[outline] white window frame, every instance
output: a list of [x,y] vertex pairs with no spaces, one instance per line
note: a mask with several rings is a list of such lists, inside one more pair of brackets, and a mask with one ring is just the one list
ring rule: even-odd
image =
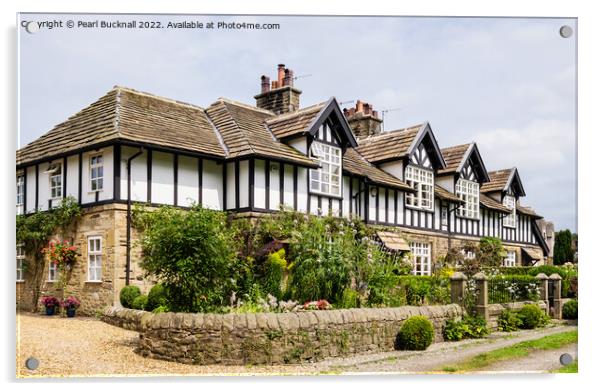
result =
[[59,273],[58,269],[58,265],[54,263],[51,261],[49,261],[48,273],[48,277],[47,281],[50,282],[56,282],[58,279],[58,273]]
[[507,208],[512,210],[512,213],[507,215],[503,218],[503,226],[506,227],[516,228],[516,199],[510,195],[506,195],[503,199],[503,205]]
[[25,175],[21,174],[16,176],[16,201],[17,213],[20,214],[24,213],[25,188]]
[[24,277],[23,264],[26,257],[25,255],[24,246],[22,245],[17,245],[16,250],[16,281],[19,282],[24,282]]
[[505,258],[503,263],[504,267],[515,267],[516,265],[516,251],[507,251],[507,253],[506,258]]
[[[90,192],[99,192],[103,190],[104,186],[104,158],[103,153],[97,153],[89,155],[89,180]],[[98,175],[98,170],[102,171],[102,175]],[[96,163],[92,163],[94,158],[96,158]],[[93,172],[97,172],[95,176],[93,176]],[[98,158],[101,158],[100,163],[98,162]]]
[[431,275],[431,247],[430,243],[424,242],[410,242],[410,248],[414,258],[412,274],[415,275]]
[[[98,235],[92,235],[87,238],[88,247],[87,266],[87,282],[102,282],[102,236]],[[97,242],[98,246],[94,244],[92,244]]]
[[434,174],[432,170],[419,167],[412,165],[408,165],[405,170],[405,175],[406,181],[417,193],[407,193],[406,198],[406,206],[412,208],[416,208],[433,211],[434,205]]
[[49,179],[50,199],[57,199],[62,198],[63,194],[63,170],[62,163],[57,163],[53,164],[55,167],[53,171],[49,175]]
[[458,216],[473,219],[479,219],[479,194],[480,192],[479,183],[460,178],[456,183],[456,193],[464,202],[458,209]]
[[320,165],[319,169],[310,169],[310,193],[319,194],[328,196],[341,197],[342,191],[342,152],[341,148],[316,141],[313,141],[310,148],[312,157],[319,159]]

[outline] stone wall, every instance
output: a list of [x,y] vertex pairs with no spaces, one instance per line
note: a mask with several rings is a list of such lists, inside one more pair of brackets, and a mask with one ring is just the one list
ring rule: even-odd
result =
[[463,312],[460,306],[453,304],[444,306],[404,307],[392,308],[335,310],[286,313],[206,314],[194,314],[172,313],[153,314],[142,311],[108,308],[102,318],[105,322],[122,327],[140,331],[138,352],[144,356],[191,364],[228,364],[232,365],[259,364],[295,363],[360,353],[390,351],[394,349],[394,341],[401,325],[409,316],[424,315],[432,321],[435,329],[436,341],[442,341],[442,329],[446,320],[459,318]]
[[527,304],[537,304],[543,311],[547,312],[547,304],[543,301],[534,302],[530,301],[526,301],[522,302],[513,302],[498,304],[488,304],[488,325],[493,331],[497,331],[498,325],[497,321],[500,314],[506,309],[514,311],[518,311]]

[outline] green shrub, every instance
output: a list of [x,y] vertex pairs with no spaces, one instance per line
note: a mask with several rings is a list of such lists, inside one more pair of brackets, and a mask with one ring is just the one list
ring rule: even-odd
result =
[[520,318],[517,313],[512,311],[506,308],[498,317],[498,330],[501,331],[509,332],[518,330],[522,325],[522,322]]
[[397,349],[408,350],[425,350],[433,342],[434,336],[434,329],[432,324],[425,316],[412,316],[403,323],[397,336],[395,345]]
[[563,305],[562,310],[562,315],[563,319],[577,319],[578,317],[578,304],[577,300],[570,300]]
[[279,300],[283,298],[285,287],[285,279],[287,268],[287,262],[285,258],[285,249],[283,248],[275,252],[268,254],[264,267],[264,281],[263,288],[265,292],[273,295]]
[[360,301],[359,294],[356,290],[348,288],[346,288],[343,292],[341,302],[339,306],[341,308],[359,308],[360,306]]
[[164,285],[160,284],[156,284],[150,289],[147,302],[145,308],[148,311],[153,311],[156,307],[167,305],[167,293]]
[[548,322],[549,318],[544,311],[540,309],[538,305],[534,304],[528,304],[519,309],[518,316],[522,324],[520,328],[527,329],[533,329],[537,327],[545,326]]
[[145,309],[147,304],[148,298],[146,295],[140,295],[133,300],[132,304],[132,308],[134,309],[143,310]]
[[142,260],[140,264],[150,277],[159,281],[165,286],[170,310],[178,312],[205,312],[218,310],[228,303],[231,293],[235,291],[238,279],[237,244],[234,240],[234,233],[227,223],[226,213],[206,209],[196,205],[186,211],[172,207],[164,206],[153,211],[135,210],[135,225],[141,232]]
[[120,292],[120,302],[123,307],[128,308],[133,308],[133,303],[136,298],[142,294],[138,286],[129,285],[122,288]]
[[170,311],[168,306],[162,305],[152,310],[152,313],[156,314],[159,313],[163,313],[168,312]]
[[443,330],[443,335],[445,340],[452,341],[458,341],[463,339],[466,334],[468,330],[468,325],[461,320],[453,320],[451,319],[446,321]]
[[489,334],[489,330],[486,322],[484,318],[479,316],[465,316],[460,320],[447,320],[443,330],[444,339],[451,341],[457,341],[466,338],[482,338]]

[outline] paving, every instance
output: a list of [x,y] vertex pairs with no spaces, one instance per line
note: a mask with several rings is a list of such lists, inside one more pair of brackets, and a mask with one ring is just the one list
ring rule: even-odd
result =
[[[320,362],[295,365],[230,366],[218,365],[199,366],[189,365],[142,357],[134,352],[139,333],[106,324],[94,318],[77,317],[69,318],[22,313],[17,313],[17,350],[16,361],[17,377],[87,377],[124,376],[192,376],[221,375],[298,375],[364,373],[430,373],[442,367],[490,350],[555,333],[576,330],[575,326],[556,325],[549,328],[511,333],[494,333],[488,339],[453,342],[435,343],[423,352],[396,351],[329,359]],[[511,363],[503,363],[494,369],[503,372],[521,371],[540,372],[558,368],[558,357],[561,352],[576,352],[576,346],[571,345],[564,349],[537,354]],[[34,357],[40,361],[37,370],[28,370],[24,364],[28,357]]]

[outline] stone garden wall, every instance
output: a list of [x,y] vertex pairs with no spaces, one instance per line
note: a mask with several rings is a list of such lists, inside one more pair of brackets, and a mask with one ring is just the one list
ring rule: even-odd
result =
[[435,329],[435,341],[442,341],[442,329],[446,320],[460,317],[463,311],[459,305],[452,304],[443,306],[404,307],[392,308],[332,310],[289,313],[202,314],[165,313],[155,314],[137,310],[110,308],[106,310],[102,318],[107,323],[141,332],[137,352],[145,356],[191,364],[267,364],[304,362],[359,353],[388,351],[393,350],[396,336],[402,323],[410,316],[423,315],[431,320]]

